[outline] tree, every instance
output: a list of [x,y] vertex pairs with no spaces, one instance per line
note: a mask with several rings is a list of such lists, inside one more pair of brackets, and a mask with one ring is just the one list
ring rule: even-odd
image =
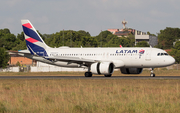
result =
[[[99,35],[95,37],[97,40],[99,44],[97,45],[104,47],[106,47],[106,45],[115,35],[114,36],[111,32],[107,31],[102,31],[102,33],[101,31]],[[101,44],[102,44],[102,45],[101,46]]]
[[14,47],[16,46],[16,36],[15,35],[10,33],[9,29],[0,29],[0,47],[4,47],[6,50],[10,50]]
[[173,47],[173,42],[174,42],[179,39],[180,39],[180,29],[178,28],[173,28],[167,27],[166,29],[162,30],[160,30],[160,33],[158,35],[158,43],[157,47],[163,49],[169,49]]
[[24,33],[24,32],[20,32],[22,33],[17,35],[17,39],[21,39],[19,40],[23,41],[25,40]]
[[11,34],[9,29],[5,28],[6,29],[0,29],[0,34]]
[[91,37],[85,36],[87,37],[83,37],[82,40],[81,45],[84,47],[97,47],[98,45],[97,39],[93,37]]
[[155,34],[151,34],[148,30],[147,34],[151,36],[157,36]]
[[134,47],[135,45],[135,35],[131,34],[129,34],[127,38],[128,40],[129,38],[129,41],[130,45],[129,43],[130,47]]
[[89,34],[90,33],[83,30],[79,30],[78,33],[82,36],[92,36]]
[[178,63],[179,65],[180,61],[180,41],[178,41],[178,43],[177,41],[175,45],[173,49],[172,47],[172,52],[171,50],[170,55],[172,55],[175,59],[177,64]]
[[24,41],[20,41],[19,44],[18,44],[13,48],[11,49],[13,50],[17,50],[15,51],[20,50],[27,49],[25,39]]
[[178,50],[180,50],[180,41],[177,41],[175,44],[174,48]]
[[6,52],[4,48],[0,47],[0,68],[5,68],[8,64],[8,62],[10,58],[9,54]]
[[150,45],[145,41],[140,41],[142,42],[137,43],[135,47],[150,47]]

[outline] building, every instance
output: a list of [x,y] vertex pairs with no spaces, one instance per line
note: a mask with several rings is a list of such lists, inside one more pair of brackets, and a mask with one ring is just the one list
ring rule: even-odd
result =
[[[37,64],[37,61],[30,59],[27,58],[22,56],[18,55],[18,53],[9,53],[10,57],[9,64],[11,66],[15,66],[18,62],[22,65],[32,65],[33,66]],[[11,52],[15,52],[17,51],[13,51]]]
[[148,35],[144,32],[139,31],[135,31],[135,46],[138,42],[142,41],[146,41],[149,45],[153,47],[157,45],[158,44],[158,40],[157,36],[154,36]]
[[158,44],[158,40],[157,36],[152,36],[145,33],[147,32],[144,32],[138,31],[134,29],[128,28],[125,26],[127,23],[128,22],[124,20],[122,21],[123,27],[123,29],[108,29],[108,31],[115,35],[117,35],[119,37],[126,37],[131,34],[134,35],[135,35],[135,46],[138,42],[143,41],[147,41],[147,43],[153,47],[157,45]]
[[118,36],[119,37],[124,37],[122,36],[126,37],[130,34],[134,35],[135,33],[135,29],[108,29],[108,31],[109,31],[113,34]]
[[108,29],[108,31],[109,31],[113,34],[118,36],[119,37],[126,37],[130,34],[134,34],[133,35],[135,34],[135,29],[126,28],[128,27],[124,26],[129,22],[125,21],[125,18],[122,22],[123,25],[123,29]]

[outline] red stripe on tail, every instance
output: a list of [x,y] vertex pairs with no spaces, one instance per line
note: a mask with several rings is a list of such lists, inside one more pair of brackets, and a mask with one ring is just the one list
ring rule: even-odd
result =
[[23,26],[29,28],[29,29],[32,28],[31,24],[29,23],[25,23],[27,24],[23,24]]
[[38,42],[39,41],[32,38],[30,38],[26,39],[26,40],[32,43]]

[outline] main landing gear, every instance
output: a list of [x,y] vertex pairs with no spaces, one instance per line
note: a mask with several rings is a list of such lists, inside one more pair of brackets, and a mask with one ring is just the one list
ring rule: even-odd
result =
[[[92,72],[85,72],[85,77],[92,77]],[[111,77],[112,74],[108,74],[110,75],[103,75],[106,77]]]
[[[92,72],[90,72],[90,68],[89,67],[87,73],[86,71],[84,75],[86,76],[84,77],[92,77]],[[106,74],[103,76],[107,77],[111,77],[112,74]]]
[[90,67],[88,67],[88,71],[86,72],[85,73],[85,77],[92,77],[92,72],[90,72]]
[[111,77],[112,74],[108,74],[110,75],[103,75],[106,77]]
[[155,74],[153,72],[154,68],[149,69],[151,70],[150,78],[151,77],[155,77]]
[[92,77],[92,72],[85,72],[85,77]]

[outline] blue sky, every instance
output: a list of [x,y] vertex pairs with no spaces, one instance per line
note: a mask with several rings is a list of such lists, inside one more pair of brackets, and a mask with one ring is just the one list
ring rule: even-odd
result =
[[2,0],[0,6],[0,29],[9,28],[11,32],[16,35],[22,32],[22,29],[20,21],[22,19],[29,19],[36,29],[40,31],[43,34],[49,34],[53,33],[58,32],[64,29],[67,30],[76,30],[74,31],[83,30],[88,31],[93,37],[99,34],[101,30],[106,30],[110,28],[122,28],[121,20],[128,20],[127,28],[128,27],[145,32],[149,31],[151,33],[155,34],[161,32],[159,31],[168,27],[180,27],[180,9],[179,4],[180,6],[180,0],[147,0],[149,1],[143,0]]

